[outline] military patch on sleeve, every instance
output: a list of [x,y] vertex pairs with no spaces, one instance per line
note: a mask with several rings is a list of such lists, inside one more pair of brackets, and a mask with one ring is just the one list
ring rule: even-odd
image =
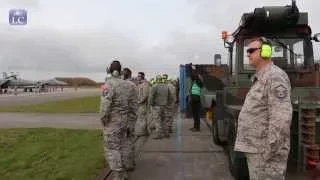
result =
[[109,89],[107,85],[105,84],[106,85],[102,85],[101,88],[101,92],[102,96],[106,96],[108,93],[108,89]]
[[288,89],[283,85],[281,84],[277,86],[273,89],[273,95],[279,99],[283,99],[287,97],[288,95]]

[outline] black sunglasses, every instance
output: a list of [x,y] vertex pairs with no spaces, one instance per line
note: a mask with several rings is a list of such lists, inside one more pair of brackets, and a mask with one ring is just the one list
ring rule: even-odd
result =
[[247,48],[247,53],[250,54],[251,54],[257,50],[262,48],[249,48],[248,50]]

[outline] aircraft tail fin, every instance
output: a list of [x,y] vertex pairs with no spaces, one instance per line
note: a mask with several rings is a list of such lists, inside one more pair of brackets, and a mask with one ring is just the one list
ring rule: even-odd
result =
[[7,72],[3,72],[2,74],[3,78],[4,79],[8,78],[8,76]]

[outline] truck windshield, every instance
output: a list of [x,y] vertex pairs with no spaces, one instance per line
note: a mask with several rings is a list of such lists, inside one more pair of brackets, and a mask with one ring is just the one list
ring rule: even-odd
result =
[[[294,67],[298,65],[302,65],[304,62],[304,40],[302,39],[269,39],[271,40],[273,52],[272,57],[274,64],[284,69]],[[246,39],[244,42],[243,55],[243,69],[246,70],[254,70],[253,67],[249,64],[249,60],[247,56],[246,51],[248,48],[248,44],[250,43],[250,39]]]

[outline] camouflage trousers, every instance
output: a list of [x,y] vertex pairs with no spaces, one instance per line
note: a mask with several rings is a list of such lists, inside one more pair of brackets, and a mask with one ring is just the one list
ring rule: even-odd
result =
[[168,129],[169,133],[172,132],[173,127],[174,113],[175,115],[174,110],[175,106],[167,106],[166,109],[167,119],[166,117],[165,125]]
[[148,108],[149,112],[147,115],[147,131],[150,136],[155,130],[155,128],[154,123],[152,118],[153,110],[152,106],[151,106]]
[[283,153],[277,155],[273,154],[271,158],[267,158],[263,157],[265,156],[264,154],[256,153],[246,153],[248,168],[249,170],[250,180],[285,180],[285,175],[287,166],[288,152],[281,152]]
[[144,136],[148,134],[147,129],[148,113],[148,108],[146,103],[144,104],[139,105],[138,112],[138,116],[137,121],[135,125],[135,135],[138,136]]
[[111,176],[112,177],[107,179],[114,180],[126,180],[128,179],[128,175],[126,171],[113,171],[111,175]]
[[109,128],[105,128],[103,131],[104,139],[104,150],[105,158],[109,165],[111,170],[116,171],[123,171],[125,170],[124,161],[125,157],[124,148],[125,144],[124,144],[127,140],[127,127],[114,127],[113,129]]
[[136,163],[135,162],[135,132],[132,132],[130,129],[134,129],[134,124],[133,124],[129,126],[133,126],[131,128],[127,130],[127,135],[126,133],[127,138],[125,142],[124,140],[124,147],[123,149],[124,157],[123,161],[125,169],[127,170],[132,169],[134,168]]
[[168,120],[170,115],[169,114],[166,110],[166,107],[164,106],[154,106],[152,107],[151,116],[152,122],[151,126],[153,126],[155,130],[152,132],[152,136],[155,137],[159,137],[161,138],[165,136],[169,136],[169,129],[167,125]]
[[128,128],[126,126],[124,127],[116,127],[112,129],[110,128],[106,128],[103,130],[104,144],[104,152],[105,158],[109,165],[111,170],[121,172],[119,171],[124,171],[130,168],[134,167],[135,161],[135,153],[134,148],[135,150],[134,141],[134,136],[131,135]]

